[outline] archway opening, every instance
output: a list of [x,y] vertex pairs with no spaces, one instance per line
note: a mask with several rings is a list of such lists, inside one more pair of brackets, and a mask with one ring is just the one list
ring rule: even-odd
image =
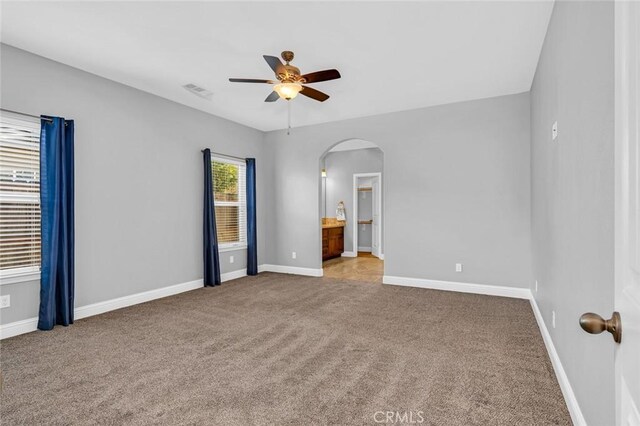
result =
[[321,244],[323,275],[327,277],[381,283],[384,271],[384,153],[376,143],[366,140],[353,138],[338,142],[320,156],[319,188],[320,206],[319,215],[322,235]]

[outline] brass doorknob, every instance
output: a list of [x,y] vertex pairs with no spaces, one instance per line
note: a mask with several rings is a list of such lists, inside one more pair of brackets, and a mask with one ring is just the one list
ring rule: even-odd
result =
[[621,318],[619,312],[613,312],[611,319],[605,320],[600,315],[593,313],[586,313],[581,316],[579,322],[583,330],[591,334],[599,334],[606,330],[612,334],[615,342],[620,344],[622,335]]

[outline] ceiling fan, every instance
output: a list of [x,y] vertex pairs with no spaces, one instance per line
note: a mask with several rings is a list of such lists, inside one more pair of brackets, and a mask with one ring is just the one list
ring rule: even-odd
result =
[[277,81],[273,80],[252,79],[230,78],[229,82],[252,83],[260,83],[273,84],[273,91],[265,100],[265,102],[273,102],[281,98],[288,100],[295,98],[299,93],[315,100],[322,102],[326,101],[330,96],[304,84],[314,83],[336,79],[341,77],[340,73],[335,69],[324,70],[301,75],[299,68],[289,64],[294,59],[294,53],[290,51],[282,51],[281,56],[286,63],[284,64],[276,56],[262,55],[275,74]]

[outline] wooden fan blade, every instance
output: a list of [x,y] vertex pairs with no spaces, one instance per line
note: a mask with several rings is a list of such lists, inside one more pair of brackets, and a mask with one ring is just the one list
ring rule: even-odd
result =
[[277,76],[281,74],[287,74],[287,70],[286,69],[282,63],[279,58],[272,56],[267,55],[263,55],[263,56],[265,60]]
[[246,83],[260,83],[275,84],[276,82],[270,80],[258,79],[253,79],[233,78],[229,78],[230,83],[231,82]]
[[272,102],[277,101],[280,97],[277,92],[273,91],[274,92],[271,92],[265,100],[265,102]]
[[335,69],[329,69],[331,70],[326,70],[310,73],[302,76],[305,80],[306,83],[312,83],[326,81],[341,78],[340,73]]
[[302,91],[301,89],[300,94],[304,95],[318,101],[322,102],[326,101],[329,97],[330,96],[326,94],[315,89],[305,86],[303,86]]

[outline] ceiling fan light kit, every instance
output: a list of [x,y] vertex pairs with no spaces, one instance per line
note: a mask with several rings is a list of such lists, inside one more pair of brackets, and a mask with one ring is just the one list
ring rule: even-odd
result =
[[302,84],[296,83],[282,83],[276,84],[273,88],[275,92],[279,95],[279,97],[283,99],[288,100],[294,99],[303,88]]

